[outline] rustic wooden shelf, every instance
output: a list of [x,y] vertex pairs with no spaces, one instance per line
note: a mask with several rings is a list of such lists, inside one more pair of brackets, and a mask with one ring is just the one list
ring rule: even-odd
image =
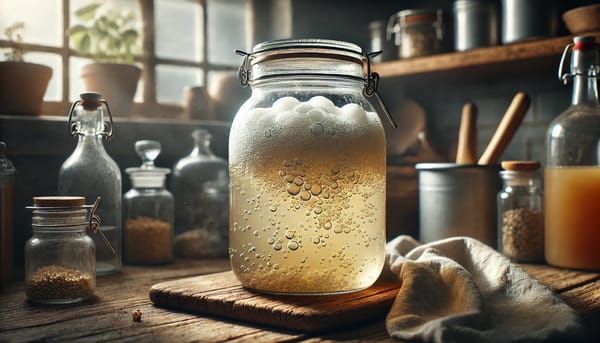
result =
[[[447,73],[463,73],[483,77],[500,73],[509,73],[525,71],[530,72],[541,71],[556,70],[560,56],[565,46],[573,40],[573,35],[553,38],[475,49],[463,52],[454,52],[409,59],[383,62],[374,65],[373,69],[383,78],[413,78],[419,76],[434,76]],[[595,36],[597,41],[600,41],[600,32],[592,32],[587,35]]]

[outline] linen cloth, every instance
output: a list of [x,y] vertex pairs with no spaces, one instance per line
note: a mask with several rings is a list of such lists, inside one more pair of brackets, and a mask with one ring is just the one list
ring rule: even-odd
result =
[[399,236],[386,245],[386,273],[391,273],[401,281],[401,288],[386,319],[386,328],[391,337],[401,340],[425,342],[511,342],[568,341],[579,340],[582,328],[577,313],[562,301],[546,286],[495,250],[476,239],[465,237],[450,238],[423,245],[409,236]]

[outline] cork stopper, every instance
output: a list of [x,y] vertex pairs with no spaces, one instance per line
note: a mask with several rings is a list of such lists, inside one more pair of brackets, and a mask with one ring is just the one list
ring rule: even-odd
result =
[[506,170],[513,171],[534,171],[539,169],[541,165],[542,164],[538,161],[502,161],[501,163],[501,167]]
[[73,196],[42,196],[33,198],[33,203],[35,207],[80,207],[85,205],[85,197]]

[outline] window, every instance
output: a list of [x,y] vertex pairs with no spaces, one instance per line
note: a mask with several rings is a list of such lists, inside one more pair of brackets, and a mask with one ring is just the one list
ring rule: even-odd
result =
[[[5,0],[0,3],[0,31],[20,20],[26,24],[21,32],[26,61],[48,65],[54,70],[45,98],[44,114],[65,115],[70,103],[84,87],[79,77],[79,68],[92,60],[74,51],[70,45],[67,29],[79,21],[74,14],[77,9],[95,2],[107,3],[114,8],[134,12],[139,34],[152,36],[151,51],[144,51],[136,57],[136,63],[144,68],[143,79],[138,86],[134,112],[143,112],[145,116],[174,118],[180,115],[184,88],[188,86],[204,86],[209,88],[216,74],[235,72],[242,58],[234,54],[234,49],[245,48],[244,18],[245,0],[43,0]],[[3,34],[0,38],[0,52],[3,56],[11,44]]]

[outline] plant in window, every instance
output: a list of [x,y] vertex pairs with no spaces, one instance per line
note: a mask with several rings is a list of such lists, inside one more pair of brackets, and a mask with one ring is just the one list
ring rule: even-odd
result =
[[141,69],[134,65],[135,55],[139,49],[139,35],[135,27],[136,18],[132,12],[114,9],[105,3],[93,3],[77,9],[74,14],[83,23],[72,26],[68,31],[72,47],[80,53],[93,59],[92,63],[83,66],[80,74],[87,91],[99,92],[110,104],[113,115],[126,116],[130,114],[139,79],[141,75]]
[[21,45],[22,41],[22,35],[17,31],[24,29],[25,25],[23,21],[19,21],[7,27],[4,31],[4,33],[12,46],[9,52],[5,53],[6,60],[9,61],[20,62],[24,62],[24,51]]
[[20,33],[25,27],[25,23],[20,21],[12,24],[4,29],[4,34],[7,38],[10,47],[9,51],[4,54],[6,60],[0,63],[0,113],[5,114],[15,114],[36,115],[40,114],[44,96],[46,92],[48,84],[52,75],[52,69],[47,66],[35,63],[25,62],[23,57],[25,52],[23,46],[23,39]]
[[118,11],[111,8],[107,8],[101,3],[95,3],[82,7],[75,11],[75,16],[83,22],[83,24],[78,24],[71,27],[68,32],[70,37],[70,41],[74,49],[83,54],[90,55],[97,62],[123,63],[132,64],[134,61],[134,56],[139,50],[138,40],[139,36],[138,31],[134,28],[135,21],[135,17],[133,13],[129,11]]

